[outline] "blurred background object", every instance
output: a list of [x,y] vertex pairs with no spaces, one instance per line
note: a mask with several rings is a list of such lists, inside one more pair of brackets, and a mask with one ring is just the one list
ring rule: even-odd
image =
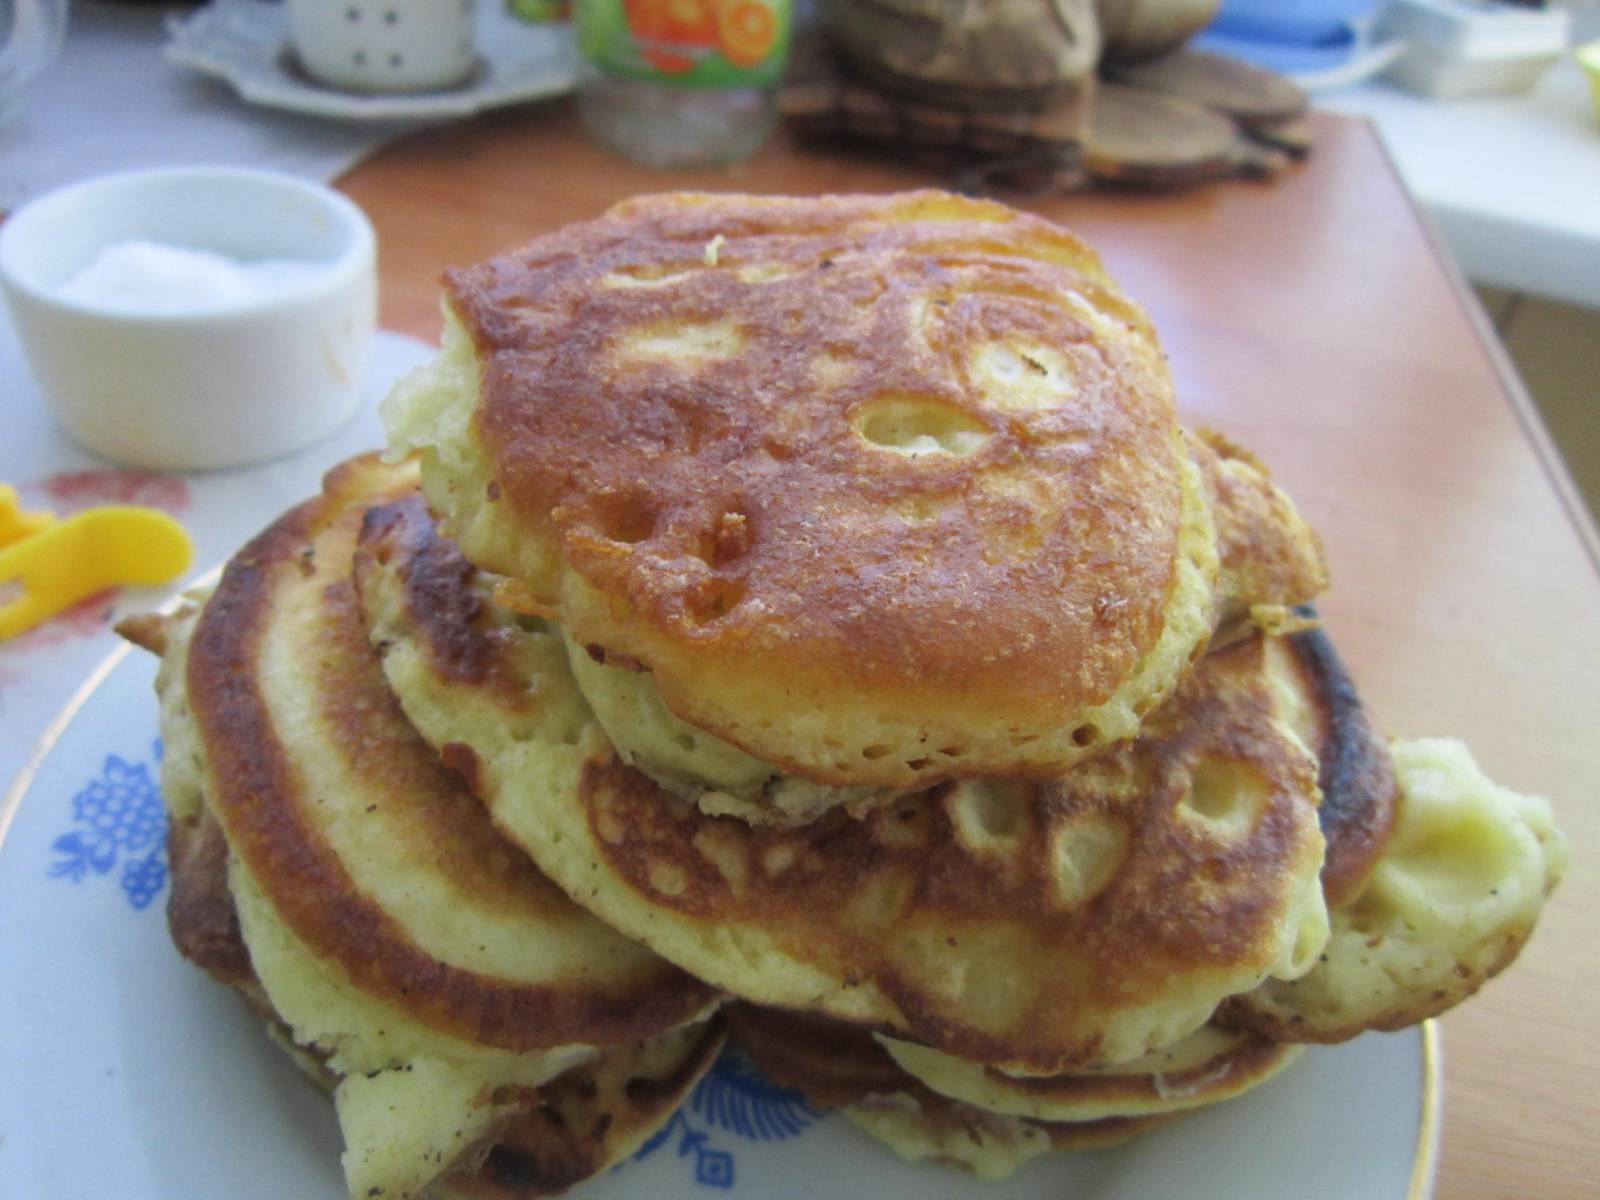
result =
[[1248,63],[1190,51],[1183,44],[1217,12],[1217,0],[873,0],[829,0],[820,38],[803,41],[780,107],[806,137],[853,139],[951,171],[961,189],[1069,190],[1097,184],[1168,188],[1237,175],[1272,177],[1310,149],[1310,137],[1299,121],[1307,105],[1303,91],[1272,73]]
[[755,152],[767,138],[776,119],[776,93],[789,58],[792,22],[791,0],[577,0],[575,12],[583,68],[578,97],[579,115],[590,134],[607,147],[634,160],[655,167],[690,167],[735,162]]
[[0,37],[5,38],[0,48],[0,120],[4,120],[17,104],[24,90],[58,54],[64,37],[67,20],[68,0],[0,0]]
[[474,23],[476,0],[321,0],[286,0],[294,51],[300,67],[321,83],[358,92],[408,92],[446,89],[464,84],[476,70]]
[[1180,45],[1213,20],[1219,10],[1220,0],[1097,0],[1096,7],[1104,45],[1103,57],[1109,61],[1136,61],[1160,56]]
[[942,104],[978,108],[1034,107],[1046,104],[1093,73],[1102,43],[1093,0],[972,0],[952,4],[936,0],[829,0],[824,10],[831,45],[851,71],[891,93]]

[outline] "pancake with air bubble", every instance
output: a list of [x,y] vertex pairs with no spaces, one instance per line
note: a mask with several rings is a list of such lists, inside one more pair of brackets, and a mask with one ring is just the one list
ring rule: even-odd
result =
[[[782,771],[676,716],[665,704],[649,673],[633,663],[608,665],[603,647],[585,648],[566,635],[568,656],[577,685],[619,756],[680,797],[696,803],[710,815],[733,815],[756,824],[803,825],[835,806],[859,815],[902,794],[891,788],[836,787]],[[1258,459],[1235,444],[1208,432],[1187,432],[1188,446],[1208,494],[1216,528],[1221,569],[1212,607],[1220,638],[1229,639],[1245,631],[1253,612],[1297,606],[1322,590],[1327,579],[1318,539]]]
[[[706,815],[619,761],[596,721],[571,725],[580,698],[561,637],[484,603],[438,604],[441,581],[488,596],[495,582],[467,570],[417,501],[400,501],[369,513],[356,571],[371,636],[385,648],[384,669],[415,727],[436,747],[464,747],[473,761],[476,787],[498,825],[583,905],[703,979],[754,1001],[812,1010],[890,1031],[968,1058],[1042,1073],[1138,1057],[1203,1025],[1218,1001],[1273,975],[1292,978],[1311,967],[1325,938],[1316,765],[1282,719],[1259,635],[1204,659],[1133,744],[1112,749],[1057,782],[964,780],[856,819],[838,811],[799,829],[773,829]],[[518,710],[502,686],[475,686],[451,665],[466,658],[499,664],[482,676],[516,677],[540,705]]]
[[[226,881],[226,909],[175,884],[175,927],[207,935],[176,939],[249,996],[339,1081],[334,1095],[347,1141],[346,1176],[355,1194],[413,1195],[526,1106],[526,1092],[617,1047],[630,1053],[671,1034],[667,1055],[687,1056],[705,1030],[683,1039],[674,1032],[703,1021],[719,1000],[715,992],[593,919],[496,833],[479,803],[412,730],[389,692],[360,616],[350,576],[352,551],[367,502],[413,491],[416,472],[366,458],[332,472],[324,495],[293,510],[235,556],[204,608],[144,633],[163,650],[164,787],[173,798],[175,863]],[[233,922],[247,954],[249,977],[219,969],[227,960],[210,946]],[[226,838],[223,874],[208,821]]]
[[769,198],[683,195],[641,198],[446,278],[447,316],[441,358],[398,388],[384,407],[393,446],[421,451],[425,489],[472,562],[508,577],[505,600],[554,621],[609,661],[647,668],[663,704],[677,717],[786,774],[834,787],[909,789],[944,778],[1001,772],[1049,777],[1137,730],[1141,717],[1167,695],[1208,636],[1218,564],[1204,487],[1175,419],[1169,370],[1147,317],[1118,291],[1088,247],[1054,225],[997,205],[929,192],[892,197]]

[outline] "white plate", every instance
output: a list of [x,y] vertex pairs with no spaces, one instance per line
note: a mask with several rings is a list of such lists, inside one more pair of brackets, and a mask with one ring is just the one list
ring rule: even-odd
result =
[[478,18],[479,70],[469,83],[452,90],[420,93],[368,95],[343,91],[314,82],[299,70],[290,49],[288,23],[284,5],[263,0],[218,0],[191,14],[170,16],[167,26],[169,39],[165,51],[168,61],[226,80],[245,100],[271,107],[344,120],[425,120],[461,117],[490,108],[568,92],[576,82],[577,58],[570,27],[563,25],[531,25],[506,15],[499,0],[484,0]]
[[[331,1104],[301,1077],[234,996],[180,960],[168,942],[163,914],[166,882],[152,657],[120,650],[94,676],[50,731],[0,807],[0,1081],[0,1196],[13,1200],[340,1200],[339,1138]],[[730,1192],[756,1198],[1047,1198],[1059,1200],[1398,1200],[1429,1195],[1437,1130],[1438,1070],[1436,1034],[1429,1028],[1312,1049],[1284,1074],[1243,1098],[1173,1124],[1119,1149],[1038,1160],[1001,1185],[981,1184],[959,1171],[899,1161],[841,1118],[820,1116],[728,1054],[640,1160],[579,1188],[582,1197],[703,1200]]]

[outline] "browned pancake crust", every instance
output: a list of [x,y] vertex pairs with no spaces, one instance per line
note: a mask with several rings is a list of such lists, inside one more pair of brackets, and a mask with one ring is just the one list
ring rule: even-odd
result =
[[1263,1037],[1252,1036],[1241,1045],[1228,1051],[1220,1069],[1213,1058],[1186,1071],[1162,1072],[1159,1083],[1154,1075],[1117,1074],[1113,1068],[1093,1074],[1021,1077],[1006,1075],[986,1067],[987,1073],[1014,1089],[1042,1099],[1065,1103],[1078,1098],[1090,1098],[1109,1107],[1119,1102],[1156,1101],[1166,1095],[1181,1094],[1191,1088],[1202,1088],[1211,1093],[1222,1092],[1239,1082],[1258,1078],[1266,1068],[1275,1064],[1282,1052],[1277,1043]]
[[1264,604],[1292,606],[1310,601],[1327,587],[1328,576],[1319,538],[1284,493],[1271,482],[1270,471],[1256,456],[1213,430],[1185,430],[1189,452],[1199,467],[1212,507],[1220,566],[1217,621],[1224,625],[1246,616],[1251,605]]
[[[995,1116],[974,1106],[938,1094],[899,1067],[869,1032],[819,1017],[738,1003],[723,1008],[731,1034],[770,1079],[782,1086],[800,1091],[818,1108],[842,1107],[901,1093],[917,1101],[924,1121],[935,1127],[949,1125],[967,1130]],[[1174,1118],[1178,1114],[1160,1114],[1151,1116],[1106,1118],[1087,1122],[1053,1122],[1021,1118],[1007,1118],[1047,1131],[1057,1150],[1081,1149],[1118,1144]]]
[[611,1050],[606,1061],[575,1068],[536,1088],[512,1088],[524,1106],[522,1113],[491,1136],[487,1151],[466,1155],[466,1164],[433,1187],[446,1200],[518,1200],[559,1194],[614,1164],[619,1147],[627,1150],[664,1124],[699,1078],[710,1068],[725,1042],[725,1029],[719,1017],[707,1022],[693,1050],[667,1075],[631,1074],[613,1058],[622,1051]]
[[[618,1147],[637,1141],[662,1124],[720,1052],[726,1033],[719,1017],[706,1023],[691,1053],[680,1060],[669,1075],[630,1074],[620,1059],[626,1048],[611,1049],[604,1059],[576,1067],[535,1088],[508,1088],[521,1105],[520,1113],[463,1153],[456,1167],[434,1190],[451,1200],[523,1200],[560,1193],[611,1165]],[[226,840],[209,811],[192,824],[174,823],[169,833],[172,891],[168,917],[175,945],[185,957],[223,983],[240,991],[252,1009],[291,1042],[293,1033],[273,1009],[251,967],[226,877]],[[326,1066],[321,1051],[306,1046],[303,1064],[322,1063],[317,1082],[332,1092],[341,1077]]]
[[[1281,927],[1286,879],[1323,846],[1315,830],[1316,764],[1277,723],[1278,701],[1265,664],[1266,638],[1258,634],[1206,656],[1168,702],[1148,717],[1140,739],[1111,749],[1058,781],[1002,783],[994,855],[971,848],[971,817],[961,816],[969,784],[942,785],[858,820],[838,811],[800,829],[754,828],[734,819],[708,817],[607,753],[585,764],[579,800],[605,866],[657,912],[690,918],[697,928],[756,929],[831,976],[879,987],[904,1018],[884,1030],[967,1058],[1054,1073],[1102,1056],[1092,1014],[1111,1013],[1173,995],[1173,979],[1200,981],[1241,961],[1260,961]],[[998,1037],[978,1028],[965,1005],[946,1000],[896,963],[895,949],[921,929],[973,930],[969,942],[948,952],[981,961],[994,938],[1008,939],[1007,954],[1027,958],[1040,986]],[[1089,894],[1058,903],[1050,830],[1081,820],[1107,822],[1122,840],[1118,858]],[[1188,801],[1198,768],[1236,764],[1260,784],[1247,836],[1226,836],[1176,810]],[[368,523],[366,552],[381,526],[395,556],[428,548],[429,580],[477,586],[472,577],[448,567],[453,548],[421,505],[395,505]],[[471,630],[445,625],[459,605],[440,605],[401,557],[390,559],[405,589],[405,622],[432,663],[457,657]],[[735,888],[724,870],[730,860],[745,864]],[[692,968],[728,986],[702,962]],[[505,693],[487,684],[492,704]],[[633,932],[650,941],[654,927]]]
[[167,909],[169,932],[180,954],[224,985],[259,993],[259,987],[242,934],[227,878],[228,846],[221,828],[209,811],[203,811],[194,821],[169,820],[167,846],[171,886]]
[[[590,761],[582,778],[583,802],[608,866],[655,906],[709,922],[749,922],[794,942],[799,957],[828,962],[842,977],[874,981],[900,1008],[909,1037],[959,1056],[992,1063],[1014,1061],[1021,1046],[1034,1050],[1046,1071],[1098,1058],[1098,1038],[1063,1044],[1062,1008],[1110,1013],[1167,995],[1174,980],[1256,958],[1276,936],[1282,912],[1264,899],[1288,864],[1304,853],[1307,823],[1317,796],[1313,763],[1271,730],[1275,704],[1262,667],[1263,641],[1257,636],[1206,657],[1167,703],[1150,716],[1139,741],[1115,748],[1056,782],[1015,784],[1018,802],[1005,808],[1007,855],[998,860],[970,850],[953,807],[960,785],[945,785],[859,820],[833,812],[801,832],[753,828],[736,820],[708,818],[666,796],[655,782],[611,757]],[[884,930],[935,926],[984,928],[990,919],[1022,938],[1051,978],[1001,1038],[984,1033],[958,1007],[935,1001],[922,981],[903,972],[887,949]],[[1124,858],[1093,895],[1077,903],[1057,904],[1048,830],[1084,817],[1107,818],[1126,836]],[[1230,840],[1173,816],[1189,795],[1194,771],[1209,762],[1237,763],[1258,778],[1263,795],[1249,836]],[[730,846],[752,866],[792,854],[794,863],[776,876],[751,868],[735,891],[717,864]],[[879,893],[871,920],[863,926],[852,903],[868,887]],[[718,859],[704,853],[707,839],[720,843]]]
[[1368,1032],[1397,1032],[1447,1012],[1474,995],[1487,983],[1515,961],[1532,933],[1531,926],[1509,931],[1501,940],[1492,960],[1476,969],[1458,965],[1449,987],[1435,989],[1432,993],[1400,996],[1392,1007],[1358,1021],[1316,1023],[1297,1013],[1285,1013],[1252,1003],[1249,996],[1231,997],[1218,1008],[1218,1023],[1277,1041],[1327,1045],[1340,1044]]
[[854,1103],[872,1094],[882,1095],[923,1086],[894,1061],[869,1030],[806,1014],[736,1002],[722,1008],[732,1038],[746,1049],[765,1075],[780,1086],[802,1091],[816,1107],[833,1108]]
[[521,1053],[571,1043],[607,1045],[639,1040],[688,1021],[714,999],[713,991],[664,963],[619,982],[534,986],[451,966],[416,945],[394,919],[358,889],[315,822],[316,796],[308,794],[260,686],[262,638],[286,594],[321,605],[317,644],[303,648],[318,663],[320,719],[343,731],[347,762],[375,793],[402,792],[415,803],[411,832],[427,840],[443,871],[465,888],[532,917],[576,913],[565,896],[495,832],[482,808],[410,728],[388,690],[367,639],[349,578],[350,557],[367,501],[398,497],[414,487],[414,476],[368,458],[353,460],[330,473],[323,495],[292,510],[236,554],[200,618],[190,648],[187,687],[207,756],[212,788],[208,796],[233,848],[295,936],[320,958],[338,963],[353,985],[400,1008],[417,1021],[479,1044]]
[[[1116,290],[1089,247],[1053,225],[999,206],[921,192],[890,198],[642,197],[445,279],[484,364],[475,426],[494,475],[487,504],[509,505],[525,538],[549,546],[623,616],[615,620],[544,598],[579,638],[645,661],[670,709],[772,762],[771,732],[709,719],[703,695],[773,697],[772,684],[847,711],[1025,732],[1069,730],[1086,707],[1107,701],[1158,639],[1175,576],[1181,486],[1170,380],[1146,316]],[[1054,349],[1071,362],[1073,399],[1059,408],[1006,407],[975,384],[969,354],[1007,336]],[[891,397],[924,397],[985,434],[980,451],[910,459],[873,447],[855,428],[870,406]],[[625,340],[669,322],[732,323],[740,347],[695,366],[627,354]],[[852,764],[900,787],[919,777],[901,763]],[[1086,319],[1073,294],[1097,309],[1116,335]],[[606,287],[614,276],[655,282],[653,286]],[[716,269],[706,266],[707,246],[720,237]],[[480,565],[515,575],[510,559]]]
[[[1318,818],[1328,845],[1322,875],[1325,899],[1331,909],[1355,897],[1366,881],[1392,834],[1400,791],[1386,742],[1375,733],[1353,680],[1329,637],[1318,627],[1285,638],[1301,676],[1303,693],[1311,703],[1316,721],[1312,749],[1319,761],[1319,781],[1323,796]],[[1315,609],[1308,605],[1298,609],[1301,616],[1316,618]]]
[[535,703],[506,668],[504,660],[511,630],[481,620],[487,600],[484,589],[476,584],[478,572],[452,543],[433,537],[426,501],[416,490],[400,498],[371,506],[364,517],[359,553],[371,552],[382,566],[396,553],[405,563],[407,586],[418,614],[429,626],[428,648],[433,668],[443,678],[494,690],[508,708],[525,708]]

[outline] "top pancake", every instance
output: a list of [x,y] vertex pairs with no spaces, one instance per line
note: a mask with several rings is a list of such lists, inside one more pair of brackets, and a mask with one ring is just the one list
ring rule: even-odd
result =
[[[323,1043],[340,1071],[368,1071],[416,1054],[464,1060],[492,1053],[519,1055],[637,1041],[701,1016],[715,993],[600,923],[572,903],[496,832],[480,806],[412,730],[389,692],[367,637],[350,577],[352,551],[366,504],[414,488],[414,470],[384,467],[371,458],[355,460],[330,474],[324,495],[291,511],[234,556],[197,621],[181,676],[187,712],[171,712],[165,726],[193,725],[174,747],[172,773],[197,770],[199,787],[226,834],[233,861],[229,876],[252,959],[274,1004],[295,1026],[297,1037]],[[331,1012],[334,998],[349,1011],[375,1014],[345,1029]]]
[[1207,633],[1216,555],[1204,491],[1176,423],[1169,372],[1147,317],[1117,290],[1088,246],[1053,225],[997,205],[924,192],[891,197],[767,198],[677,195],[641,198],[447,278],[447,344],[439,362],[398,389],[385,410],[394,443],[423,451],[424,488],[471,561],[516,580],[520,606],[560,621],[579,643],[647,670],[672,713],[768,762],[826,784],[907,787],[958,774],[1058,774],[1104,743],[1133,736],[1143,714],[1166,696]]

